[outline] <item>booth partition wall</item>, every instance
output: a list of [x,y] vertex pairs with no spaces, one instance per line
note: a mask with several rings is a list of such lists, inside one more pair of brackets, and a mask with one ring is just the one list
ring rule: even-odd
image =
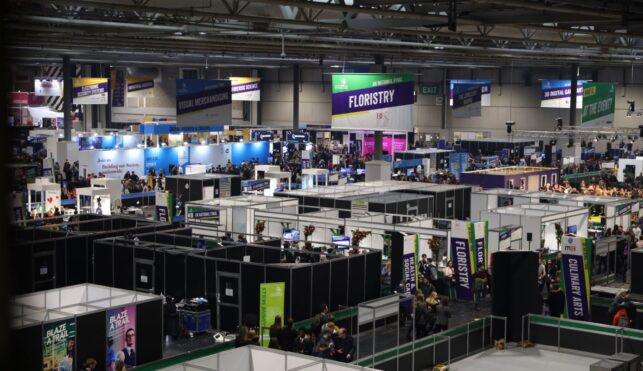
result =
[[[211,313],[211,323],[220,330],[235,331],[240,324],[258,325],[260,284],[268,282],[284,282],[286,286],[285,305],[285,317],[293,317],[296,321],[314,317],[322,304],[328,304],[332,311],[356,305],[360,302],[378,297],[380,293],[381,252],[368,250],[359,255],[339,256],[322,262],[318,253],[297,250],[281,249],[281,240],[267,240],[259,244],[238,244],[218,246],[214,241],[195,237],[173,236],[168,234],[164,237],[168,243],[149,242],[159,237],[143,236],[136,243],[119,237],[94,241],[95,258],[94,282],[126,289],[144,289],[154,293],[162,293],[180,300],[184,298],[205,297],[209,302]],[[146,279],[140,280],[141,275],[147,275]],[[199,248],[190,247],[198,244]]]

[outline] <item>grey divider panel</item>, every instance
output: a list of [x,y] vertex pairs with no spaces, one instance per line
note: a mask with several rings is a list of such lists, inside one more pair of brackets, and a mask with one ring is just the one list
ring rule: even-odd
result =
[[311,274],[312,268],[309,264],[304,266],[298,267],[292,269],[292,311],[291,316],[296,321],[303,320],[314,316],[313,312],[311,309],[311,295],[315,295],[311,290]]
[[87,359],[91,357],[97,360],[97,365],[96,370],[106,370],[105,357],[107,347],[106,342],[106,312],[102,309],[101,311],[76,317],[76,329],[77,333],[76,342],[76,358],[79,365]]
[[313,315],[319,313],[322,304],[330,305],[330,262],[325,262],[323,263],[318,263],[313,265],[312,294],[312,308],[311,308]]
[[[284,317],[287,318],[291,315],[291,305],[290,300],[291,292],[294,294],[294,291],[291,291],[290,273],[290,269],[283,267],[276,267],[266,266],[266,282],[285,282],[285,292],[286,290],[284,305]],[[271,324],[273,319],[268,318],[268,322]]]
[[134,278],[134,271],[133,260],[134,252],[133,246],[119,245],[118,241],[114,247],[113,256],[114,254],[114,286],[118,288],[133,290]]
[[9,343],[11,347],[11,356],[12,360],[9,364],[13,365],[15,370],[42,370],[43,366],[42,357],[42,324],[23,328],[11,331],[11,339]]
[[329,305],[331,311],[336,311],[342,306],[347,306],[348,276],[348,258],[331,259],[331,286],[330,302]]
[[348,287],[348,306],[355,306],[359,303],[364,301],[365,291],[365,285],[364,281],[366,255],[352,256],[349,261],[349,269],[348,276],[349,274]]
[[175,297],[179,301],[186,297],[185,287],[186,283],[185,253],[176,251],[170,250],[165,252],[165,284],[166,294]]
[[208,258],[204,258],[205,262],[206,272],[205,270],[206,278],[206,291],[205,297],[208,301],[211,312],[211,323],[213,327],[216,326],[216,321],[217,311],[216,302],[217,298],[216,283],[217,261]]
[[205,262],[203,257],[195,255],[188,255],[186,260],[187,270],[187,298],[200,297],[205,297]]
[[155,300],[148,302],[137,304],[136,342],[137,364],[140,365],[161,359],[163,356],[163,335],[162,300]]
[[264,279],[264,267],[259,265],[249,264],[241,264],[242,289],[241,292],[242,317],[241,319],[243,324],[254,326],[258,325],[259,311],[259,305],[260,285]]
[[114,287],[114,281],[113,272],[114,266],[111,241],[95,241],[93,249],[94,251],[94,275],[93,282],[100,285]]
[[364,295],[365,295],[364,302],[379,297],[381,292],[381,281],[380,277],[382,264],[381,261],[381,251],[369,253],[365,257],[365,282]]

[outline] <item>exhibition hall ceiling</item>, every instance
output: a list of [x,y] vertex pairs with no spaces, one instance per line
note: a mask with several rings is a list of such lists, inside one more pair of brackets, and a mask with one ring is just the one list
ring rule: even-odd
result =
[[112,1],[80,0],[6,0],[11,9],[2,22],[12,33],[11,55],[14,60],[30,63],[59,62],[61,55],[68,54],[77,62],[121,64],[205,65],[206,61],[212,66],[237,65],[276,67],[292,64],[335,66],[373,64],[375,60],[397,67],[470,67],[527,66],[554,67],[574,63],[584,66],[627,66],[640,63],[643,55],[643,0],[510,0],[412,1],[402,3],[392,0],[119,0]]

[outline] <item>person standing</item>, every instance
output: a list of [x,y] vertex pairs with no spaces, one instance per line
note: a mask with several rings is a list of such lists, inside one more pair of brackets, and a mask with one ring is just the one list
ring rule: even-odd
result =
[[547,303],[549,308],[549,315],[556,318],[560,318],[564,311],[565,305],[565,295],[562,291],[557,283],[554,283],[547,299]]
[[479,311],[481,299],[486,286],[487,278],[486,272],[483,265],[479,263],[477,271],[473,274],[474,282],[474,309]]
[[345,328],[341,328],[337,336],[336,347],[336,358],[338,361],[348,363],[353,361],[354,344],[354,340],[352,336],[348,332]]
[[448,261],[447,266],[445,270],[445,279],[448,291],[448,295],[450,300],[453,300],[457,302],[457,295],[455,287],[454,278],[455,280],[455,271],[454,266],[452,261]]
[[631,230],[634,235],[635,241],[637,241],[640,239],[641,235],[641,229],[639,225],[637,224],[635,224],[633,228]]
[[277,336],[278,340],[281,350],[288,351],[293,351],[293,347],[297,333],[293,327],[294,321],[292,317],[288,319],[286,325],[280,331]]
[[440,298],[439,302],[436,306],[436,323],[435,328],[436,332],[444,331],[448,329],[449,319],[451,315],[449,307],[449,300],[446,296]]

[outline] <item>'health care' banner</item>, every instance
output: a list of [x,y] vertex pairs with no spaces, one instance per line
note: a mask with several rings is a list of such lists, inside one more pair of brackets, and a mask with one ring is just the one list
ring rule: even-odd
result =
[[458,118],[481,117],[481,109],[482,85],[470,84],[454,84],[453,95],[453,116]]
[[564,236],[562,239],[562,248],[561,261],[562,277],[561,281],[563,285],[566,299],[566,308],[565,313],[566,317],[572,319],[590,321],[590,281],[588,256],[590,240],[585,238]]
[[72,78],[73,85],[72,94],[73,100],[73,104],[108,104],[108,78]]
[[403,271],[405,282],[405,293],[414,295],[416,291],[418,278],[417,269],[417,256],[419,240],[417,235],[404,235],[403,258]]
[[612,83],[583,83],[582,125],[588,127],[596,127],[613,126],[615,107],[615,85]]
[[260,329],[262,341],[262,346],[268,346],[270,337],[269,333],[269,329],[274,323],[274,318],[278,315],[284,319],[285,282],[280,282],[278,283],[264,283],[260,284]]
[[451,240],[452,260],[454,265],[455,275],[455,284],[457,296],[459,300],[473,300],[473,279],[472,275],[474,271],[474,259],[471,247],[471,234],[469,230],[472,223],[468,222],[454,221],[451,226]]
[[260,89],[261,79],[257,77],[230,77],[231,84],[232,98],[233,101],[260,101]]
[[355,129],[413,131],[414,99],[414,85],[415,77],[411,74],[333,74],[332,79],[332,128]]
[[177,127],[194,126],[219,125],[230,125],[232,116],[231,93],[231,80],[202,80],[176,79],[176,94]]
[[66,370],[74,370],[78,368],[74,361],[75,357],[76,327],[75,318],[51,323],[43,323],[42,358],[43,370],[47,371]]

